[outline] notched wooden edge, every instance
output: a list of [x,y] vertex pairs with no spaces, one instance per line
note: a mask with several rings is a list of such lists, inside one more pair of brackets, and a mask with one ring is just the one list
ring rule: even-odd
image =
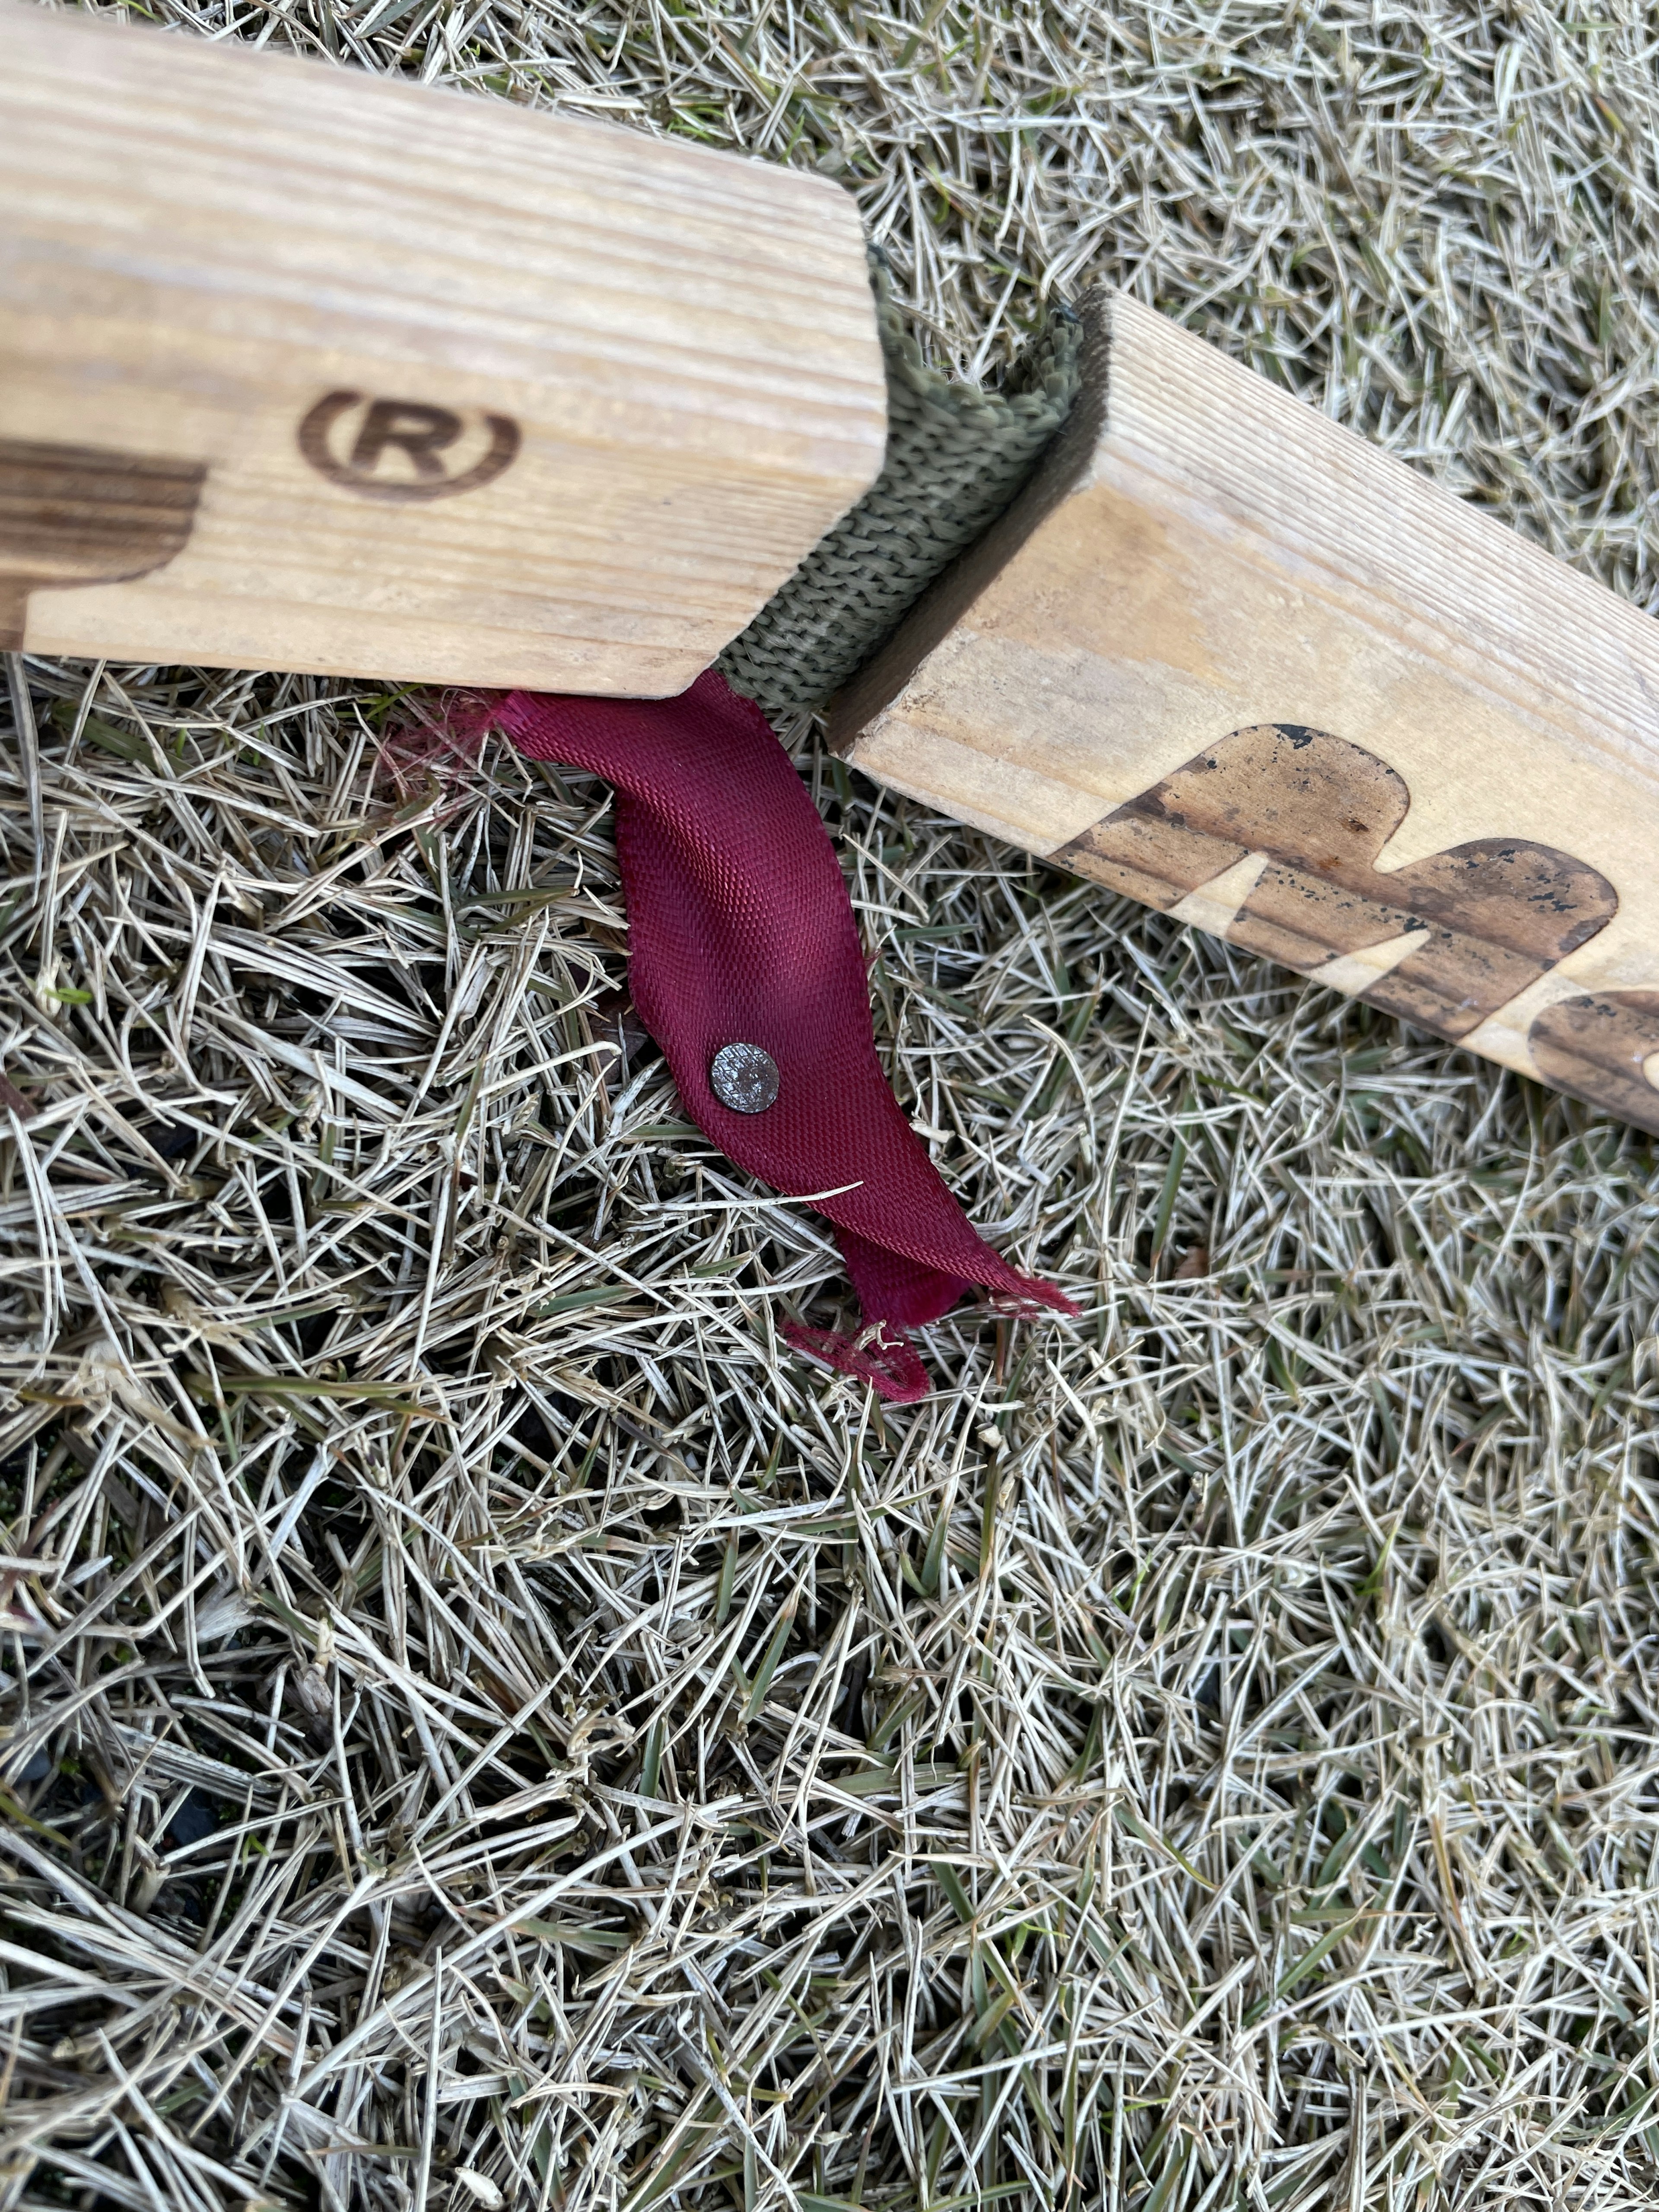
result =
[[891,637],[829,702],[826,716],[828,744],[835,754],[849,757],[861,732],[902,692],[921,664],[964,616],[975,600],[1085,475],[1106,426],[1114,289],[1098,285],[1085,294],[1079,310],[1084,330],[1079,391],[1066,419],[1045,453],[1032,478],[986,535],[957,558],[928,588]]

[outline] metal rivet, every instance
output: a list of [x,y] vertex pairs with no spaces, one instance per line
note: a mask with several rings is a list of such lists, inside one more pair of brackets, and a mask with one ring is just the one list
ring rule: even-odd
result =
[[719,1102],[732,1110],[744,1114],[758,1114],[769,1109],[777,1098],[781,1082],[775,1061],[762,1048],[745,1042],[726,1045],[714,1055],[710,1070],[710,1085]]

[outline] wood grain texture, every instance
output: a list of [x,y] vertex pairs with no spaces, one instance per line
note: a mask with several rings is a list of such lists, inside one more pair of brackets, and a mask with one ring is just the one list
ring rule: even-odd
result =
[[[829,180],[590,124],[295,59],[7,3],[0,22],[0,624],[33,651],[634,694],[680,690],[748,620],[880,469],[885,390],[856,210]],[[172,547],[155,501],[163,477],[179,495]]]
[[1040,854],[1659,1130],[1659,626],[1624,602],[1132,300],[1092,295],[1085,394],[1039,477],[994,533],[951,573],[833,709],[831,742],[866,772]]

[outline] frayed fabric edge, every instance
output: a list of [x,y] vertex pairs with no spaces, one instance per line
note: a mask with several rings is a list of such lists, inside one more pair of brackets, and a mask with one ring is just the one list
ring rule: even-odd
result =
[[889,1324],[876,1321],[854,1336],[832,1330],[785,1321],[780,1332],[796,1352],[818,1361],[838,1372],[871,1385],[883,1399],[893,1403],[913,1403],[928,1395],[933,1386],[918,1354],[907,1335],[889,1334]]

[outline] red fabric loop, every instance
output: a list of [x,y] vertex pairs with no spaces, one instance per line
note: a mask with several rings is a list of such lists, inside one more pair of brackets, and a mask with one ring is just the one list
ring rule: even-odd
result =
[[[900,1331],[933,1322],[973,1285],[1017,1307],[1076,1310],[1058,1291],[1013,1271],[972,1229],[906,1120],[884,1076],[873,1041],[864,960],[836,852],[809,794],[759,710],[711,670],[675,699],[633,700],[511,693],[495,717],[520,752],[598,773],[617,788],[617,842],[629,921],[630,988],[640,1018],[662,1049],[691,1118],[732,1160],[788,1195],[806,1200],[836,1224],[848,1273],[874,1328],[854,1339],[788,1325],[789,1341],[898,1401],[925,1395],[927,1378]],[[764,1112],[745,1115],[722,1104],[709,1085],[710,1062],[723,1046],[739,1042],[762,1046],[779,1068],[779,1097]]]

